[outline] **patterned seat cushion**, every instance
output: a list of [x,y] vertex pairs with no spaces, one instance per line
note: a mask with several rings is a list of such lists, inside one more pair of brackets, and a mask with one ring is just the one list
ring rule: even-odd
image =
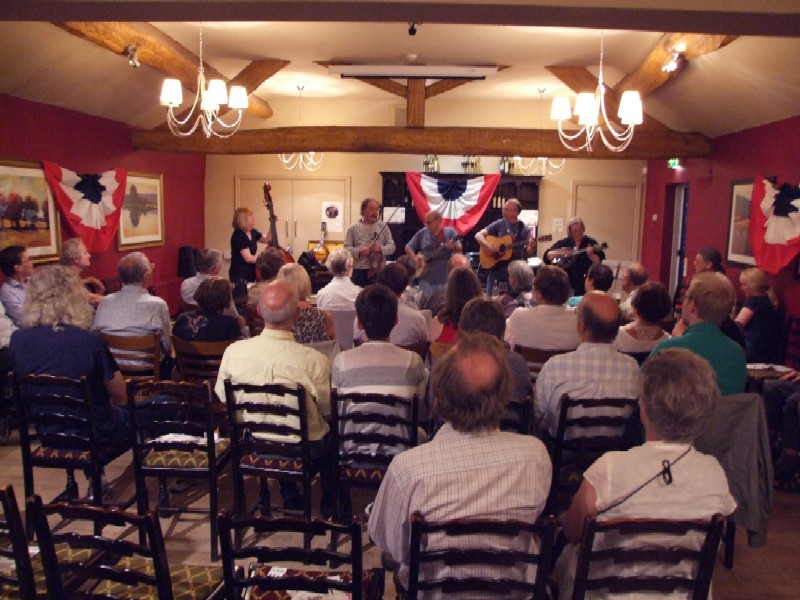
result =
[[[148,453],[143,462],[145,467],[158,468],[208,468],[208,456],[206,452],[199,450],[190,451],[169,450],[167,451],[153,451]],[[215,445],[215,450],[217,457],[221,456],[227,451],[230,446],[230,439],[221,439]]]
[[386,472],[386,468],[348,466],[341,469],[341,476],[346,479],[370,480],[379,483],[383,480]]
[[[85,561],[92,557],[93,551],[88,549],[79,549],[74,550],[65,544],[57,544],[55,547],[57,560],[60,562]],[[40,555],[41,554],[37,553],[31,557],[31,561],[34,579],[34,584],[38,595],[43,598],[46,596],[46,586],[44,570]],[[19,599],[19,587],[8,584],[0,584],[0,600]],[[11,573],[6,571],[2,574],[15,574],[13,568]]]
[[33,458],[56,458],[72,460],[89,461],[90,457],[90,451],[85,451],[53,448],[41,446],[33,450],[31,454]]
[[284,458],[263,456],[259,455],[248,454],[243,456],[240,462],[241,466],[264,469],[268,469],[301,472],[303,468],[302,460],[297,460]]
[[[311,580],[316,579],[323,579],[335,576],[340,577],[343,582],[348,583],[352,582],[352,573],[348,571],[324,571],[302,570],[288,568],[282,577],[300,577]],[[250,597],[251,600],[291,600],[292,596],[287,590],[265,590],[255,586]],[[363,573],[362,580],[363,598],[370,598],[375,585],[378,581],[372,581],[379,577],[377,570],[367,570]],[[274,565],[260,565],[254,572],[254,576],[260,576],[267,575]]]
[[[223,575],[221,567],[211,567],[191,565],[170,565],[170,576],[175,600],[204,600],[223,585]],[[92,591],[96,594],[105,594],[129,597],[138,600],[158,600],[157,591],[154,587],[143,585],[134,587],[107,581],[103,581]],[[124,568],[144,572],[150,575],[154,573],[152,562],[142,557],[125,557],[116,564],[117,568]]]

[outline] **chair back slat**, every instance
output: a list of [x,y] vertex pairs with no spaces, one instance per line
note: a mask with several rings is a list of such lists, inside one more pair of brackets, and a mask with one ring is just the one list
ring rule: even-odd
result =
[[531,381],[535,389],[537,378],[543,366],[551,357],[573,351],[569,349],[541,349],[515,345],[512,349],[523,357],[526,361],[528,365]]
[[207,380],[216,381],[223,354],[226,348],[237,340],[230,340],[214,342],[187,341],[172,335],[172,345],[175,351],[175,356],[178,370],[182,380],[197,383]]
[[[546,599],[547,576],[555,537],[556,521],[551,516],[538,523],[476,519],[461,519],[436,523],[426,522],[420,512],[412,514],[409,567],[408,599],[416,599],[422,591],[438,590],[447,595],[479,591],[487,597],[505,597],[522,593],[536,600]],[[445,568],[435,568],[437,564]]]
[[130,336],[101,333],[117,363],[124,378],[136,380],[160,380],[160,365],[162,358],[162,351],[159,334],[155,333],[138,336]]

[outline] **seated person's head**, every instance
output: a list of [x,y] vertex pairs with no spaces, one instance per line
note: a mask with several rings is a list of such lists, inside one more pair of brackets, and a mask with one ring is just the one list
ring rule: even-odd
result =
[[286,329],[291,330],[298,312],[299,299],[293,286],[287,280],[277,280],[267,284],[263,290],[259,302],[258,311],[265,323],[265,329]]
[[25,327],[43,326],[70,325],[89,330],[93,321],[93,313],[88,301],[88,292],[73,269],[60,265],[51,265],[36,270],[30,279],[27,287],[22,322]]
[[59,261],[61,265],[68,266],[81,266],[79,263],[84,256],[88,253],[84,243],[81,238],[72,238],[63,242],[60,253]]
[[125,285],[132,284],[143,284],[144,280],[152,271],[152,264],[146,256],[141,252],[133,252],[120,259],[118,266],[118,273],[121,284]]
[[704,272],[694,276],[685,297],[693,302],[696,308],[696,315],[702,321],[721,325],[731,314],[736,298],[733,286],[726,276],[718,272]]
[[613,271],[607,265],[599,264],[593,264],[589,269],[586,276],[587,285],[591,285],[591,290],[606,292],[613,286],[614,278]]
[[619,327],[620,313],[617,303],[614,299],[602,292],[596,291],[591,291],[584,296],[577,308],[578,329],[582,336],[582,340],[597,343],[612,343],[617,335]]
[[719,389],[714,372],[707,361],[689,350],[676,348],[662,351],[648,358],[642,366],[640,403],[649,439],[653,436],[664,441],[678,443],[691,443],[705,428],[720,397]]
[[406,270],[408,277],[407,284],[405,285],[410,285],[413,281],[414,277],[416,273],[416,268],[412,262],[411,257],[406,254],[404,254],[397,259],[396,263],[402,266]]
[[632,263],[624,270],[621,280],[622,289],[628,293],[644,284],[648,280],[649,274],[648,269],[639,263]]
[[197,261],[197,268],[200,273],[205,274],[217,275],[221,269],[223,256],[220,250],[208,248],[210,249],[205,249],[200,252]]
[[278,272],[285,262],[284,257],[280,250],[273,248],[267,248],[258,255],[256,261],[256,269],[257,273],[260,277],[261,281],[272,281],[277,276]]
[[526,261],[522,260],[515,260],[510,263],[508,269],[508,278],[510,290],[517,292],[526,291],[530,291],[533,285],[534,275],[533,271]]
[[194,294],[193,298],[201,310],[213,313],[220,313],[231,304],[232,296],[232,285],[230,281],[217,277],[211,277],[201,282]]
[[330,255],[326,264],[328,268],[334,276],[348,276],[351,274],[353,267],[353,256],[349,251],[343,248],[340,248],[333,251]]
[[639,287],[633,294],[631,305],[636,314],[643,322],[653,325],[657,324],[664,320],[672,312],[672,302],[666,289],[660,282],[646,282]]
[[456,268],[471,268],[470,262],[467,256],[461,253],[454,253],[450,258],[448,262],[448,273]]
[[302,266],[297,263],[289,263],[282,266],[279,271],[277,277],[278,280],[286,280],[293,286],[300,300],[307,300],[311,294],[312,287],[310,278],[307,272]]
[[504,336],[506,324],[506,318],[502,308],[498,302],[492,299],[484,297],[476,297],[467,302],[462,311],[458,327],[460,332],[483,332],[502,340]]
[[23,261],[23,256],[26,252],[26,248],[24,246],[16,245],[9,245],[0,252],[0,268],[4,276],[8,277],[12,277],[15,275],[16,271],[15,267],[22,265]]
[[379,284],[367,285],[358,295],[355,301],[355,309],[358,322],[364,330],[368,340],[387,340],[397,321],[398,302],[397,295],[385,285]]
[[433,396],[432,413],[452,425],[458,432],[488,431],[497,429],[512,393],[512,375],[506,356],[505,347],[497,338],[484,333],[475,332],[461,335],[455,347],[438,360],[433,371]]
[[460,318],[463,307],[470,299],[483,296],[483,289],[478,278],[469,268],[460,267],[452,270],[449,274],[446,286],[444,303],[437,316],[442,323],[450,323],[457,324]]
[[544,265],[538,268],[533,284],[534,289],[538,294],[543,304],[556,305],[562,305],[568,300],[570,292],[570,284],[569,279],[565,271],[559,267],[551,265]]
[[406,269],[395,262],[386,264],[378,273],[376,279],[376,283],[384,285],[393,291],[395,294],[400,295],[406,289],[408,281],[408,275]]

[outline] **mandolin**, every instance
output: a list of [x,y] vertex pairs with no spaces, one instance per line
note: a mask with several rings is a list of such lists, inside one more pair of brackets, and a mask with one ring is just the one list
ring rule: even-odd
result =
[[416,278],[422,278],[426,275],[428,267],[428,263],[442,252],[448,249],[445,245],[452,243],[452,249],[455,249],[457,243],[461,241],[461,236],[457,235],[449,240],[441,242],[441,244],[432,250],[427,252],[420,252],[416,254],[418,265],[415,275]]
[[[528,242],[524,241],[513,242],[512,236],[508,235],[500,237],[486,235],[485,239],[498,247],[498,251],[494,253],[489,252],[484,246],[480,245],[480,267],[484,269],[490,269],[500,262],[510,261],[513,249],[526,246]],[[536,241],[548,241],[552,239],[550,234],[538,237]]]
[[326,261],[329,255],[329,249],[325,246],[325,242],[327,235],[327,222],[321,222],[320,239],[313,249],[311,251],[318,262],[323,263]]
[[263,186],[264,196],[264,202],[269,214],[271,245],[273,247],[280,250],[284,258],[284,263],[291,263],[295,262],[292,254],[279,245],[276,222],[278,222],[274,212],[273,201],[271,195],[271,185],[266,181]]
[[561,267],[563,269],[567,270],[572,267],[577,257],[578,256],[586,252],[590,247],[595,251],[599,251],[607,249],[609,247],[607,242],[593,245],[579,250],[574,250],[564,256],[553,258],[551,264]]

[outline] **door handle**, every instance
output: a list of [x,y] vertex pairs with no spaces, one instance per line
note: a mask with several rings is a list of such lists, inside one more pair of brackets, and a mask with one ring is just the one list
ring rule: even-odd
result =
[[285,222],[285,236],[288,237],[289,235],[289,219],[287,218]]
[[297,235],[297,219],[294,219],[294,236],[296,239]]

